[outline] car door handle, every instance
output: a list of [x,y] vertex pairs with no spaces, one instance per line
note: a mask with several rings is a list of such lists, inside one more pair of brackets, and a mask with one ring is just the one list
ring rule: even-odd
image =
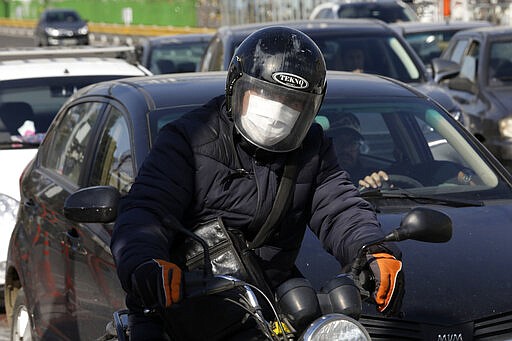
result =
[[74,252],[81,255],[87,255],[87,251],[83,248],[81,243],[81,239],[78,235],[76,229],[71,229],[66,232],[65,233],[65,237],[63,241],[62,240],[62,244]]
[[34,200],[32,199],[26,199],[23,203],[24,207],[34,209],[36,205]]

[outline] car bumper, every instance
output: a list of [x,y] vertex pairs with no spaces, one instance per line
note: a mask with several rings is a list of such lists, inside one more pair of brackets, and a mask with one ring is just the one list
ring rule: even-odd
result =
[[88,45],[89,43],[89,37],[87,36],[76,36],[72,37],[48,37],[47,39],[48,45],[56,46],[75,45]]

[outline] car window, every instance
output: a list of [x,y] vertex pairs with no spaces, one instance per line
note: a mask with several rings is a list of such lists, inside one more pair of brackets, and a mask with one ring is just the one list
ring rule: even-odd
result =
[[324,8],[319,10],[315,17],[315,19],[334,19],[334,13],[332,9],[330,8]]
[[68,109],[53,131],[52,134],[45,143],[46,152],[44,160],[42,162],[43,167],[52,170],[65,177],[72,183],[76,185],[78,184],[86,156],[85,154],[91,135],[92,129],[96,122],[103,107],[102,103],[93,102],[89,102],[76,105]]
[[[40,143],[44,137],[50,124],[65,101],[79,89],[92,83],[123,77],[124,76],[81,76],[77,77],[57,77],[22,79],[18,80],[4,81],[0,82],[0,127],[0,137],[1,141],[8,140],[20,140],[30,142]],[[26,120],[31,121],[22,128]]]
[[182,115],[199,107],[203,104],[198,102],[198,104],[194,104],[167,108],[153,112],[149,115],[150,119],[150,128],[151,144],[156,137],[160,129],[168,123],[173,121],[182,116]]
[[491,43],[489,55],[490,61],[487,66],[489,68],[488,72],[489,78],[489,85],[494,86],[508,85],[512,84],[512,41],[499,41]]
[[418,19],[416,15],[412,9],[408,7],[403,7],[398,4],[394,6],[380,6],[374,2],[367,3],[345,4],[339,7],[338,12],[338,18],[373,18],[381,20],[388,23],[403,21],[417,21]]
[[208,71],[223,70],[224,68],[223,64],[224,60],[224,50],[222,42],[219,37],[214,37],[211,41],[204,54],[203,59],[204,59],[200,64],[205,66],[200,71]]
[[[421,75],[420,71],[412,59],[410,55],[399,40],[391,36],[368,36],[355,38],[351,38],[327,35],[320,35],[316,36],[312,36],[324,55],[326,65],[329,70],[354,71],[377,74],[386,76],[406,82],[417,81]],[[355,61],[355,59],[358,54],[359,61]]]
[[[374,171],[384,170],[390,174],[397,174],[410,179],[403,187],[415,193],[432,194],[486,191],[500,187],[498,177],[453,123],[448,115],[422,103],[400,99],[391,99],[385,103],[376,103],[372,101],[352,100],[338,100],[326,99],[316,120],[324,129],[327,135],[333,139],[333,143],[339,159],[343,161],[346,142],[346,133],[339,124],[340,118],[349,113],[356,116],[360,123],[363,140],[359,146],[361,162],[359,166],[362,170],[356,170],[350,174],[358,180]],[[465,181],[465,174],[473,176],[471,185]],[[501,182],[502,188],[507,186]],[[343,167],[342,161],[339,166]]]
[[156,46],[152,49],[149,59],[148,67],[151,72],[155,74],[186,72],[192,72],[196,71],[196,67],[199,62],[208,43],[206,40],[205,42],[183,43],[177,43],[168,45]]
[[460,64],[465,51],[469,41],[468,39],[462,39],[457,41],[453,47],[448,51],[447,52],[450,60],[452,61]]
[[58,22],[76,22],[80,20],[80,18],[77,13],[70,11],[53,11],[55,12],[51,12],[47,13],[46,19],[49,23]]
[[134,180],[134,174],[135,174],[132,156],[131,140],[128,125],[126,118],[118,109],[111,107],[108,113],[108,117],[105,124],[101,129],[99,141],[97,145],[97,150],[90,181],[92,185],[109,185],[118,189],[121,194],[127,194]]
[[478,69],[480,49],[480,43],[474,40],[470,45],[467,51],[467,54],[462,56],[461,63],[461,69],[459,77],[467,79],[475,84],[477,81],[478,73]]
[[407,41],[419,56],[422,60],[425,65],[429,64],[433,58],[438,58],[447,47],[449,41],[456,31],[452,30],[453,31],[437,31],[414,33],[404,34],[404,36]]

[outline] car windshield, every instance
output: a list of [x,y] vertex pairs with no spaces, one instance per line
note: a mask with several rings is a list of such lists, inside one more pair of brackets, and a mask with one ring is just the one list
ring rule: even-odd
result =
[[393,78],[407,83],[416,82],[421,78],[421,73],[411,57],[400,41],[394,37],[385,35],[357,37],[349,38],[338,35],[320,35],[310,35],[320,48],[325,58],[327,69],[331,70],[348,71],[356,71],[381,75]]
[[[379,193],[381,198],[391,195],[395,198],[410,200],[415,197],[426,199],[461,201],[465,204],[487,199],[512,198],[510,187],[483,155],[475,148],[450,116],[423,99],[385,98],[362,98],[340,99],[326,98],[316,119],[333,141],[340,164],[344,168],[347,149],[354,145],[347,141],[346,131],[340,125],[344,116],[350,113],[359,120],[363,139],[357,144],[360,160],[355,168],[349,170],[354,182],[374,171],[385,170],[390,176],[391,187],[383,187]],[[151,133],[153,140],[161,127],[199,105],[184,106],[169,108],[150,114]]]
[[[327,33],[306,32],[315,42],[323,53],[326,64],[327,70],[348,71],[352,71],[375,74],[385,76],[408,83],[420,82],[423,75],[401,42],[393,36],[387,35],[370,35],[349,37],[334,33]],[[233,52],[241,42],[240,40],[232,50]]]
[[512,40],[501,40],[492,43],[489,51],[490,55],[489,57],[490,63],[483,67],[488,67],[489,85],[494,86],[512,85]]
[[0,148],[20,148],[37,146],[42,140],[50,124],[58,111],[67,99],[79,89],[87,85],[98,82],[121,77],[109,76],[82,76],[80,77],[66,77],[38,78],[4,81],[0,82]]
[[417,21],[417,16],[411,8],[407,7],[403,7],[397,4],[396,6],[385,6],[374,3],[362,3],[358,4],[351,4],[341,5],[338,10],[338,18],[374,18],[389,23],[404,21]]
[[396,192],[400,190],[410,196],[431,196],[448,195],[453,198],[482,200],[483,197],[497,199],[504,195],[511,198],[510,188],[494,170],[490,164],[463,134],[450,116],[423,100],[406,100],[402,98],[377,99],[369,100],[355,98],[348,100],[325,101],[316,120],[332,138],[342,167],[347,158],[345,154],[350,144],[347,140],[346,131],[339,124],[348,112],[359,119],[362,138],[357,146],[360,155],[359,160],[349,172],[355,182],[372,172],[383,170],[390,175],[390,183],[394,183],[393,187],[383,187],[382,192]]
[[75,22],[80,21],[80,19],[78,15],[74,12],[70,11],[61,11],[59,12],[52,12],[48,13],[46,18],[47,22],[51,23],[58,22]]
[[422,60],[425,65],[430,64],[432,59],[439,57],[446,48],[450,39],[456,33],[456,29],[451,31],[435,31],[415,33],[408,33],[403,35],[407,41],[416,52]]
[[196,71],[197,66],[208,43],[207,41],[202,41],[200,42],[191,42],[175,43],[167,45],[154,46],[149,59],[148,68],[154,74],[172,73],[181,72],[192,72]]

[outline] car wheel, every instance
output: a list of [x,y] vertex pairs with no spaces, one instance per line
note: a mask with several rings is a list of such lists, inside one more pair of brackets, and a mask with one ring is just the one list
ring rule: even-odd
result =
[[26,298],[23,289],[20,289],[17,294],[13,311],[12,321],[11,328],[11,341],[32,341],[32,329],[29,312],[26,303]]

